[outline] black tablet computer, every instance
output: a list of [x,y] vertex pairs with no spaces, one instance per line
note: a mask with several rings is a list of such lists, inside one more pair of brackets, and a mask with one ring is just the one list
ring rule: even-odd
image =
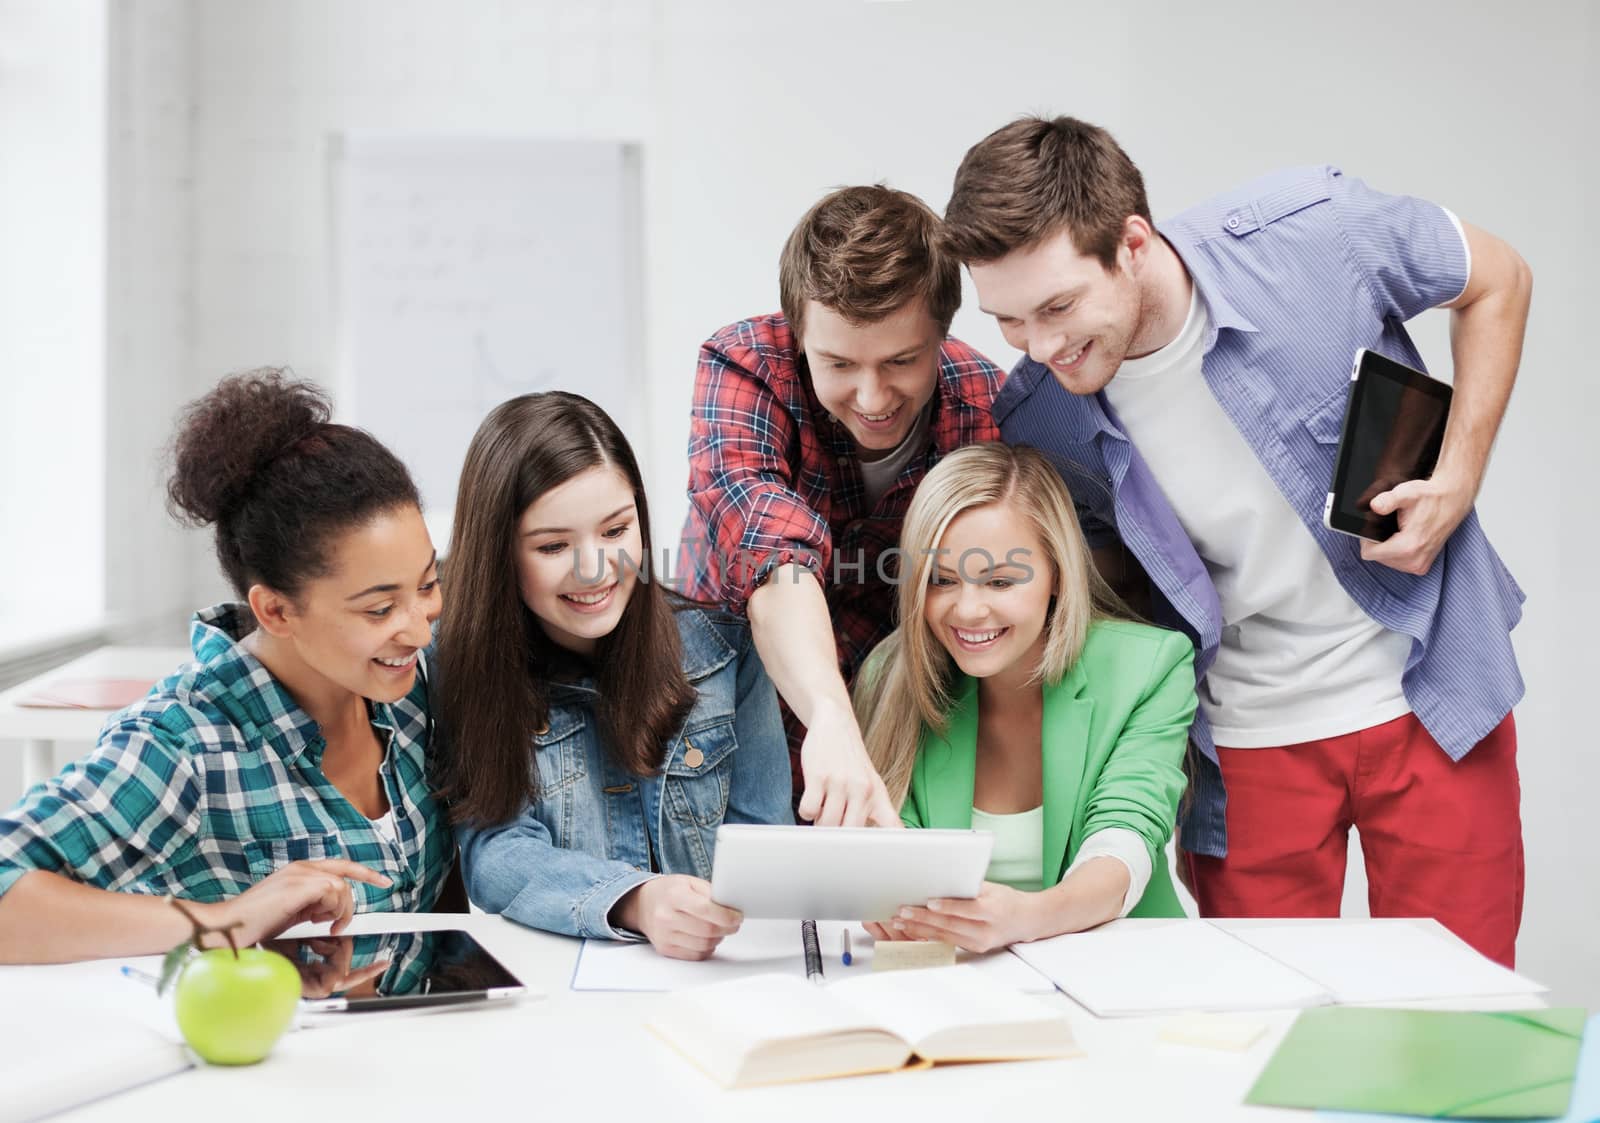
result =
[[302,1012],[323,1013],[377,1011],[440,1006],[514,998],[524,993],[524,984],[463,929],[294,938],[269,941],[265,945],[289,958],[302,977]]
[[1375,514],[1369,500],[1406,480],[1428,478],[1438,461],[1452,395],[1450,385],[1365,348],[1357,350],[1334,472],[1324,511],[1324,523],[1328,529],[1382,542],[1398,530],[1397,516]]

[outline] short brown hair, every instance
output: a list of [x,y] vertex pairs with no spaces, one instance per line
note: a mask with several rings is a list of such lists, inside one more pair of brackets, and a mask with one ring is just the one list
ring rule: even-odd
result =
[[794,228],[781,253],[779,276],[781,308],[798,342],[802,335],[805,304],[813,299],[855,324],[871,324],[890,316],[920,295],[942,334],[947,333],[961,300],[959,263],[942,244],[939,217],[916,196],[880,184],[839,188],[814,205]]
[[1065,229],[1079,253],[1096,258],[1108,270],[1114,270],[1125,221],[1132,214],[1150,221],[1150,211],[1141,172],[1106,130],[1065,115],[1050,120],[1032,116],[1018,119],[989,135],[968,151],[957,171],[944,222],[945,239],[950,252],[966,263],[994,261]]

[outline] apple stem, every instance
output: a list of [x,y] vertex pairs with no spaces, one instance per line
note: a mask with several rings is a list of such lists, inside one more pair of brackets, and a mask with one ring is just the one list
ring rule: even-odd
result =
[[239,950],[232,931],[242,926],[242,921],[236,920],[226,925],[212,926],[204,924],[195,913],[178,898],[173,897],[168,900],[191,924],[193,931],[192,942],[197,949],[205,950],[204,938],[208,935],[221,933],[226,940],[235,959],[239,959]]

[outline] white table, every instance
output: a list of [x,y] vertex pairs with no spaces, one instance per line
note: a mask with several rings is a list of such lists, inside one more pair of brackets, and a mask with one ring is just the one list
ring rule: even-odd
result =
[[112,710],[23,707],[16,701],[60,680],[94,678],[158,680],[193,658],[189,647],[155,647],[107,646],[94,651],[19,684],[0,694],[0,741],[16,739],[22,741],[24,790],[54,774],[54,750],[57,743],[92,745]]
[[[266,1062],[247,1069],[197,1068],[86,1106],[66,1118],[114,1121],[157,1119],[300,1120],[417,1119],[654,1120],[835,1123],[858,1121],[1062,1121],[1314,1119],[1308,1113],[1244,1106],[1242,1099],[1296,1015],[1292,1010],[1253,1015],[1270,1024],[1269,1032],[1247,1052],[1232,1053],[1161,1043],[1156,1036],[1165,1018],[1097,1019],[1062,994],[1042,998],[1065,1009],[1086,1056],[1068,1060],[972,1065],[725,1092],[643,1027],[668,995],[574,992],[568,988],[580,941],[529,930],[490,915],[467,916],[359,916],[353,929],[466,927],[528,983],[545,994],[497,1009],[477,1008],[304,1031],[286,1036]],[[1462,1008],[1503,1009],[1542,1007],[1543,999],[1530,997],[1455,1003]],[[0,968],[0,1006],[4,1005],[5,971],[74,970],[70,968]],[[1223,922],[1229,925],[1297,923],[1276,920]],[[1449,934],[1432,921],[1414,921],[1440,933]]]

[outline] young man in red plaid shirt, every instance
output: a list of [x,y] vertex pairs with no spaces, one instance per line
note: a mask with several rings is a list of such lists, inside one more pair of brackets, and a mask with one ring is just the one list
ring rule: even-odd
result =
[[934,463],[959,446],[1000,436],[989,411],[1002,376],[984,357],[946,334],[960,303],[959,265],[939,246],[937,216],[915,196],[881,186],[838,189],[811,208],[789,237],[780,262],[781,313],[754,317],[720,330],[700,350],[689,450],[689,509],[678,572],[688,595],[747,614],[758,651],[786,706],[799,815],[822,825],[898,824],[898,817],[867,757],[846,686],[874,645],[892,631],[897,539],[913,491]]

